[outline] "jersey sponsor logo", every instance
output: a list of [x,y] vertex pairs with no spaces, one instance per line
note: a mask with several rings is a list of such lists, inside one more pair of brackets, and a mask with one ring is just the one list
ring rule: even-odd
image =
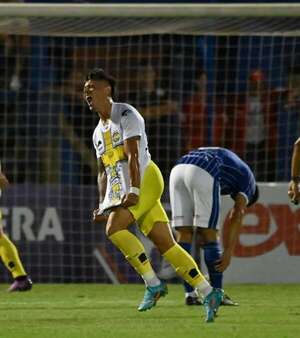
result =
[[114,143],[119,143],[121,140],[121,136],[119,132],[118,131],[114,131],[112,135],[112,139]]

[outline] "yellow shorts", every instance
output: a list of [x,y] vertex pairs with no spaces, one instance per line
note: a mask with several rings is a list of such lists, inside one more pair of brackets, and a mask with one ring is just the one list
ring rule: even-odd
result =
[[157,222],[169,222],[168,217],[163,207],[162,207],[160,199],[164,189],[164,183],[162,175],[159,169],[153,161],[151,161],[146,168],[141,182],[139,200],[138,204],[132,207],[128,208],[134,217],[137,222],[139,226],[141,231],[146,235],[150,232],[153,226]]

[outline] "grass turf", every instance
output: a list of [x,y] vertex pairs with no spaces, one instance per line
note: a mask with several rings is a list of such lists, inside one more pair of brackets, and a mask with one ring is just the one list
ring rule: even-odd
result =
[[180,285],[169,285],[169,296],[160,300],[155,308],[149,311],[141,313],[137,312],[137,306],[143,295],[144,289],[142,285],[122,285],[118,286],[89,284],[35,285],[31,292],[9,294],[5,292],[7,285],[1,284],[0,289],[0,338],[92,338],[96,337],[105,338],[187,338],[192,337],[217,338],[233,338],[237,337],[246,338],[300,338],[300,285],[268,285],[264,286],[252,285],[228,286],[225,291],[234,299],[240,302],[240,307],[220,307],[219,316],[214,323],[204,323],[204,311],[202,307],[188,307],[183,304],[183,293]]

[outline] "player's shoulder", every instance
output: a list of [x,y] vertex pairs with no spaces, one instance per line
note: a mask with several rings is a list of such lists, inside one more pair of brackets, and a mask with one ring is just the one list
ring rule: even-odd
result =
[[111,120],[115,123],[120,123],[122,119],[128,119],[132,118],[143,121],[142,117],[135,107],[127,103],[118,102],[114,102],[112,111],[111,116]]
[[222,148],[224,163],[227,164],[232,167],[239,171],[242,176],[246,177],[246,180],[251,178],[249,177],[251,177],[255,179],[252,171],[248,164],[239,156],[234,152],[228,149],[224,148]]

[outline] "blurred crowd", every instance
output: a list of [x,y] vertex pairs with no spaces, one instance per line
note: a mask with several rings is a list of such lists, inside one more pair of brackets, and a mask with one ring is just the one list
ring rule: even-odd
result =
[[91,67],[100,66],[114,75],[118,81],[118,91],[116,100],[130,103],[138,109],[145,119],[151,156],[159,165],[166,179],[177,158],[190,149],[203,146],[222,146],[233,150],[243,158],[254,171],[259,181],[287,181],[291,178],[289,166],[293,142],[299,137],[300,90],[300,68],[297,64],[296,55],[289,53],[293,61],[288,67],[274,65],[272,72],[281,79],[276,85],[270,79],[270,72],[262,67],[249,65],[235,81],[245,84],[231,88],[226,84],[233,79],[219,77],[221,72],[230,71],[226,62],[216,52],[215,59],[198,51],[207,41],[186,37],[142,37],[118,39],[114,38],[92,42],[87,39],[56,39],[22,36],[0,35],[0,121],[1,125],[0,156],[12,181],[19,182],[94,184],[97,171],[95,157],[91,139],[98,117],[89,111],[83,100],[82,91],[86,71]]

